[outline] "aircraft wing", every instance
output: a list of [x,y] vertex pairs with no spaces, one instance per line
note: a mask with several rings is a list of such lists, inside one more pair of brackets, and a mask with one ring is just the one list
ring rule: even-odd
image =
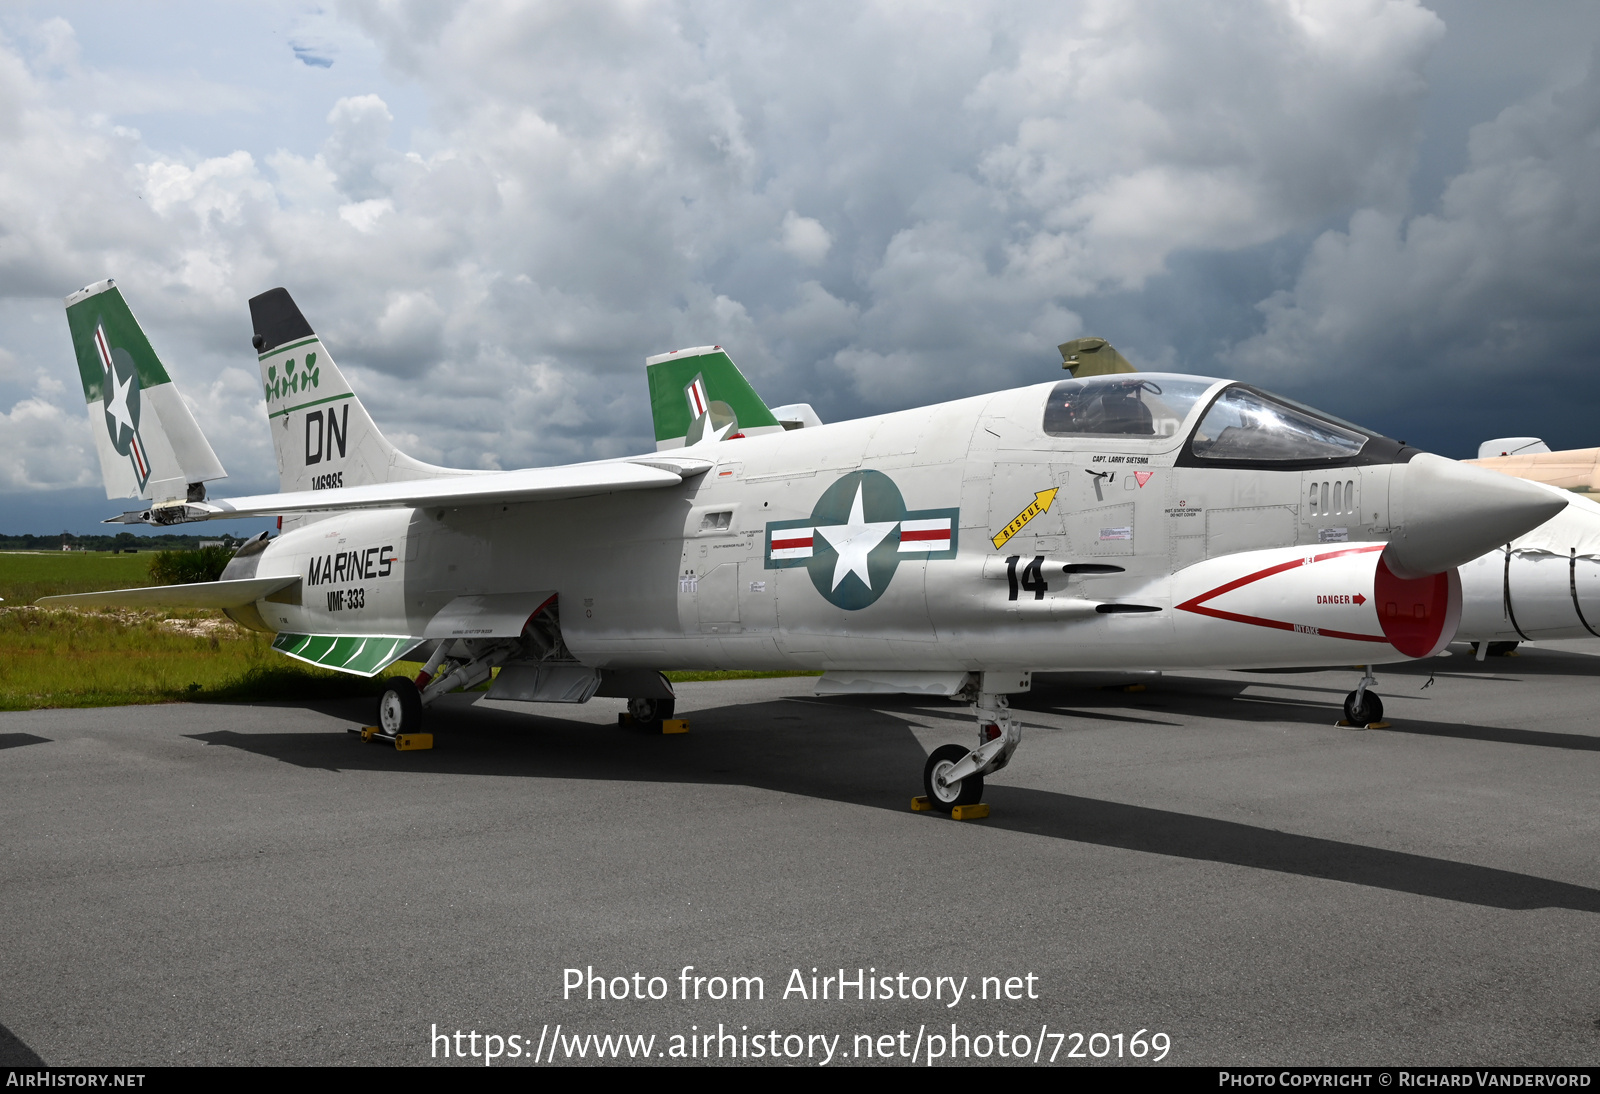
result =
[[[1489,456],[1463,462],[1503,473],[1515,477],[1538,482],[1568,490],[1600,490],[1600,448],[1552,451],[1542,447],[1542,451],[1527,450],[1506,455]],[[1495,442],[1485,442],[1484,448],[1500,445],[1505,441],[1534,440],[1530,438],[1510,438]]]
[[637,459],[364,485],[351,487],[248,496],[160,507],[123,514],[106,522],[168,524],[196,521],[312,512],[394,508],[457,507],[561,499],[616,492],[671,487],[712,467],[713,460],[684,456],[650,456]]
[[247,605],[300,583],[300,576],[276,577],[208,582],[50,596],[41,598],[36,603],[40,606],[86,608],[120,607],[137,608],[209,608],[222,609]]

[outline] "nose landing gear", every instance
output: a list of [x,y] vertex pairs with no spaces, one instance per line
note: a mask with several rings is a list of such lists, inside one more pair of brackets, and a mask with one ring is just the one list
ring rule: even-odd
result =
[[1383,720],[1383,708],[1381,700],[1377,694],[1368,689],[1377,684],[1369,665],[1364,667],[1364,675],[1358,684],[1357,688],[1346,697],[1343,704],[1346,721],[1353,726],[1367,727]]
[[955,744],[938,747],[930,756],[924,768],[924,787],[928,804],[940,812],[951,813],[956,807],[977,804],[982,797],[984,776],[1004,768],[1021,741],[1020,723],[1010,715],[1007,694],[979,691],[972,706],[978,719],[979,745],[971,751]]

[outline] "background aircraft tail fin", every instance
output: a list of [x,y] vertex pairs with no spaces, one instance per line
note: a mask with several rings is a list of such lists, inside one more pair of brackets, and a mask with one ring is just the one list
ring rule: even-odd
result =
[[204,482],[227,477],[224,469],[112,279],[107,279],[71,293],[65,300],[66,312],[108,498],[138,496],[159,502],[204,499]]
[[1138,370],[1105,339],[1096,337],[1083,337],[1061,344],[1058,348],[1062,355],[1064,368],[1076,378],[1117,373],[1132,373]]
[[267,405],[268,418],[279,467],[280,489],[285,492],[334,488],[472,473],[444,468],[414,460],[397,449],[381,433],[286,289],[280,286],[249,300],[256,348]]
[[724,350],[718,346],[704,346],[665,353],[645,359],[657,450],[681,447],[698,442],[707,432],[727,429],[728,438],[778,432],[786,428],[757,394]]

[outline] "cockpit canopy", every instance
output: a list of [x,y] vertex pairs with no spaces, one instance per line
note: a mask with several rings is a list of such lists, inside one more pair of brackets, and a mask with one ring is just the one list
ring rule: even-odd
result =
[[1114,374],[1102,376],[1062,380],[1051,391],[1044,418],[1044,431],[1051,436],[1175,437],[1194,405],[1218,382],[1213,379],[1170,374]]
[[[1399,443],[1296,402],[1237,382],[1224,387],[1203,409],[1177,462],[1192,466],[1233,466],[1320,467],[1352,462],[1366,463],[1403,461]],[[1044,415],[1043,430],[1052,437],[1176,438],[1207,393],[1216,391],[1221,381],[1211,378],[1159,373],[1119,374],[1062,380],[1051,391]]]
[[1190,449],[1198,460],[1264,460],[1345,459],[1357,456],[1370,438],[1368,433],[1333,421],[1311,410],[1238,384],[1223,391],[1204,416],[1192,436]]

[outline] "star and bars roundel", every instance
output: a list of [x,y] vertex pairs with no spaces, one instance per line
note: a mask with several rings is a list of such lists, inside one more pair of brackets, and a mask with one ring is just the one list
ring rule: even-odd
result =
[[139,430],[141,412],[139,378],[134,360],[126,350],[109,345],[103,323],[97,323],[93,335],[94,345],[104,373],[102,400],[106,426],[113,448],[120,454],[130,458],[139,487],[143,489],[150,475],[150,465]]
[[908,510],[898,487],[888,475],[865,469],[845,475],[827,489],[817,501],[809,518],[768,522],[766,532],[765,567],[771,569],[805,567],[817,591],[832,604],[847,610],[865,609],[883,595],[902,559],[954,559],[958,544],[959,508]]

